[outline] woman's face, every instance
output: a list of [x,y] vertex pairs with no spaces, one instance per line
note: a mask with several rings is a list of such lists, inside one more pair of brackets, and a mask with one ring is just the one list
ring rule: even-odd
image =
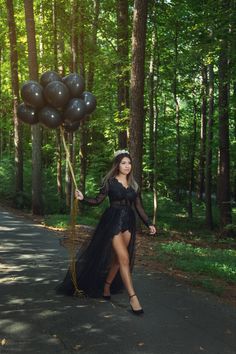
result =
[[128,157],[124,157],[120,162],[119,167],[119,173],[123,174],[127,176],[131,171],[132,165],[131,166],[131,161]]

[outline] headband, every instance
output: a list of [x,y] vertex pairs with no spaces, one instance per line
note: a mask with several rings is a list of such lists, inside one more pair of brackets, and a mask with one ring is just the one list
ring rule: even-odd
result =
[[126,150],[117,150],[114,154],[114,158],[121,154],[128,154],[130,153]]

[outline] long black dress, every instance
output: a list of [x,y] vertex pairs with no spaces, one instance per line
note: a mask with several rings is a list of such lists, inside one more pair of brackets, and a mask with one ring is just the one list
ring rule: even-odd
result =
[[[143,209],[140,193],[135,191],[131,186],[127,188],[114,177],[108,181],[107,185],[101,188],[99,194],[94,198],[85,197],[84,202],[90,205],[99,205],[108,195],[110,203],[110,207],[105,210],[94,232],[90,242],[85,248],[80,249],[77,255],[76,268],[76,272],[78,288],[91,297],[98,297],[102,295],[105,280],[109,271],[109,267],[111,264],[113,253],[111,239],[120,232],[129,230],[131,234],[131,238],[128,249],[130,260],[130,266],[132,271],[134,259],[135,237],[136,230],[135,225],[135,215],[133,206],[142,220],[147,227],[152,224]],[[66,295],[73,295],[75,291],[71,276],[69,269],[63,281],[57,288],[57,292]],[[119,272],[118,272],[111,286],[111,293],[117,293],[122,289],[123,285]]]

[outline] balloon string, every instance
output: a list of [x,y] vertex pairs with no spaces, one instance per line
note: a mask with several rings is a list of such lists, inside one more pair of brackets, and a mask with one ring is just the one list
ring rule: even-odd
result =
[[[78,200],[74,199],[71,222],[70,231],[72,245],[69,245],[70,259],[70,263],[69,267],[71,275],[71,277],[75,290],[75,294],[82,295],[83,293],[78,287],[77,280],[76,267],[76,263],[75,242],[75,228],[77,211],[78,211],[77,205],[77,201]],[[70,161],[70,156],[69,151],[66,144],[64,134],[64,129],[60,126],[60,131],[64,147],[66,154],[66,160],[68,164],[71,174],[75,188],[78,189],[72,165]]]
[[66,158],[70,171],[73,181],[75,188],[78,189],[74,173],[73,168],[71,164],[69,151],[66,144],[64,135],[64,131],[62,127],[60,125],[60,130],[63,143],[66,154]]

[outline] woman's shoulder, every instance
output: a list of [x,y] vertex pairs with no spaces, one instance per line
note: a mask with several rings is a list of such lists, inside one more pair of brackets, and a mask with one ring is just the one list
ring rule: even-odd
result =
[[108,192],[110,188],[110,186],[112,186],[115,181],[115,177],[111,177],[105,180],[103,180],[101,187],[102,190]]
[[115,176],[113,176],[108,179],[108,184],[112,184],[117,181],[116,180]]

